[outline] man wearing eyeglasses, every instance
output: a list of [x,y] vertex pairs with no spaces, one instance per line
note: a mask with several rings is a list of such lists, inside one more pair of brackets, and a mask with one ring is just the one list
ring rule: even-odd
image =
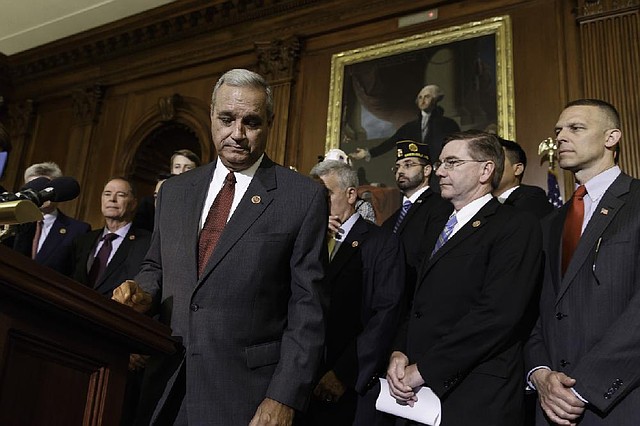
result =
[[409,318],[401,329],[387,372],[391,396],[414,406],[418,387],[429,386],[440,400],[442,424],[450,426],[485,425],[502,426],[522,425],[524,421],[524,389],[522,344],[527,335],[525,314],[540,278],[542,264],[540,224],[534,216],[498,202],[490,193],[498,186],[504,166],[504,153],[495,135],[471,131],[454,134],[445,144],[439,159],[434,165],[440,184],[442,197],[452,203],[455,210],[439,233],[429,256],[420,267],[415,295]]
[[429,180],[432,173],[432,168],[429,162],[428,145],[410,140],[403,140],[396,143],[397,153],[397,159],[395,165],[392,169],[395,175],[396,184],[403,195],[401,208],[385,221],[382,226],[400,237],[405,252],[406,288],[406,298],[409,305],[415,288],[416,271],[423,259],[434,243],[426,240],[428,230],[435,230],[435,236],[442,229],[453,209],[450,203],[444,200],[429,187]]

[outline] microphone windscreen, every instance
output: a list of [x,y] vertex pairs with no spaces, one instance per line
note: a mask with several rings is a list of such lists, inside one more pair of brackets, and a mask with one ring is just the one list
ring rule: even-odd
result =
[[51,180],[47,177],[42,176],[29,181],[20,188],[20,192],[26,189],[31,189],[37,192],[41,191],[48,186],[50,186]]
[[63,176],[52,180],[46,186],[47,188],[50,187],[54,189],[55,195],[52,201],[58,202],[69,201],[74,199],[78,196],[80,192],[80,188],[79,184],[75,178]]

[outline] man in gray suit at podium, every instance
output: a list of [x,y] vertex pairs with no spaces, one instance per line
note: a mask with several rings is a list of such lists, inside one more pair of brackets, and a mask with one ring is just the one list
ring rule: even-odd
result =
[[[158,194],[155,227],[150,250],[135,283],[130,281],[121,286],[114,298],[143,311],[149,293],[162,321],[171,326],[173,334],[182,344],[174,358],[156,361],[147,368],[151,373],[142,395],[143,407],[152,398],[152,424],[244,425],[291,424],[295,410],[305,410],[319,364],[324,335],[323,301],[326,296],[323,281],[327,260],[326,239],[328,211],[326,189],[311,179],[274,163],[264,152],[273,114],[273,102],[270,88],[261,76],[246,70],[231,70],[221,77],[213,91],[211,116],[213,140],[218,156],[216,161],[166,181]],[[151,424],[142,415],[139,424]],[[151,395],[156,388],[160,395]]]

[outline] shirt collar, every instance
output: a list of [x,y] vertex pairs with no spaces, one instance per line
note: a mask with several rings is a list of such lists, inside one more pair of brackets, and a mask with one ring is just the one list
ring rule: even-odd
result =
[[411,197],[407,197],[405,195],[403,198],[403,205],[405,201],[410,201],[412,204],[416,202],[416,200],[430,187],[427,185],[413,193]]
[[462,225],[469,221],[482,207],[490,201],[494,197],[489,193],[475,200],[468,204],[458,211],[456,212],[457,224]]
[[[584,184],[587,190],[587,195],[595,205],[600,200],[608,188],[622,172],[619,166],[614,166],[600,173],[592,178]],[[576,185],[577,188],[580,185]]]
[[[120,237],[124,239],[128,233],[132,225],[131,221],[124,226],[120,228],[116,231],[113,233],[117,234]],[[102,234],[101,239],[107,234],[112,232],[105,227]]]
[[[241,181],[246,180],[250,181],[255,174],[262,161],[264,157],[264,152],[253,165],[248,168],[240,171],[234,172],[237,181]],[[216,167],[214,172],[214,176],[222,175],[222,180],[224,180],[224,177],[230,172],[222,162],[219,155],[216,162]]]
[[[344,241],[349,233],[353,226],[360,216],[359,213],[356,212],[349,217],[340,227],[344,232],[340,234],[335,234],[334,238],[337,241]],[[335,238],[339,235],[341,237],[339,238]]]
[[497,197],[499,202],[504,203],[509,197],[520,185],[517,185],[513,187],[508,189],[501,194]]

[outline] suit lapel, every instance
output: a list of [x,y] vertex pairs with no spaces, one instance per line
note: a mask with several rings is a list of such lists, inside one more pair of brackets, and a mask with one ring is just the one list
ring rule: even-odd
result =
[[554,288],[557,294],[560,286],[561,266],[561,250],[563,225],[568,211],[569,203],[565,203],[557,213],[550,220],[547,250],[548,250],[547,257],[548,261]]
[[61,230],[68,226],[68,220],[66,216],[62,212],[58,211],[58,215],[51,228],[48,235],[36,257],[40,263],[44,263],[51,255],[58,245],[59,241],[65,237],[61,232]]
[[604,231],[615,217],[624,205],[625,201],[619,197],[629,192],[631,180],[629,176],[621,174],[611,185],[604,194],[602,199],[594,210],[592,215],[581,237],[561,283],[557,296],[556,303],[562,297],[575,277],[578,271],[582,268],[589,257],[591,251]]
[[[416,214],[422,203],[426,202],[428,197],[433,194],[433,193],[429,187],[424,193],[420,195],[416,201],[411,207],[408,211],[405,217],[401,223],[397,231],[397,234],[402,234],[403,230],[406,225],[410,221],[412,216]],[[403,208],[401,206],[400,210]],[[397,221],[397,215],[396,218]],[[399,210],[398,213],[399,215]]]
[[[217,163],[214,161],[208,166],[204,166],[210,168],[210,173],[206,173],[204,178],[194,180],[184,187],[190,188],[183,193],[183,205],[187,207],[182,218],[182,228],[185,232],[185,237],[184,241],[189,242],[190,247],[185,247],[186,252],[185,267],[189,267],[189,273],[192,278],[192,282],[197,282],[198,278],[198,245],[200,229],[200,223],[209,188],[215,169]],[[199,196],[193,196],[193,194],[202,194]]]
[[229,251],[247,231],[251,226],[262,214],[273,200],[273,195],[272,191],[277,188],[276,173],[276,169],[275,164],[265,155],[252,180],[248,188],[224,229],[202,275],[198,280],[199,287],[215,267],[226,255]]
[[358,251],[360,245],[366,237],[367,227],[363,219],[359,217],[338,249],[333,259],[329,264],[327,270],[327,275],[328,281],[332,281],[335,277]]
[[418,285],[421,283],[424,277],[433,266],[437,263],[439,259],[443,257],[452,250],[487,224],[491,217],[501,205],[494,197],[489,202],[482,207],[475,215],[438,250],[426,263],[424,272],[421,275]]
[[109,277],[111,275],[125,262],[128,256],[129,249],[134,242],[136,238],[136,233],[132,226],[113,256],[111,260],[108,264],[98,283],[97,282],[95,288],[98,289]]

